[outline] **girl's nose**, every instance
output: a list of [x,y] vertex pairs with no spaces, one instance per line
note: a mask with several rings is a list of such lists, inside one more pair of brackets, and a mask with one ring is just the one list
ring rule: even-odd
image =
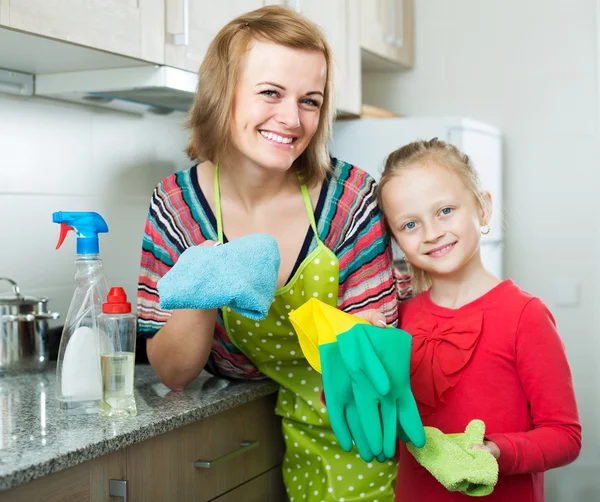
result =
[[424,225],[424,238],[426,242],[435,242],[444,236],[445,232],[441,226],[435,222],[431,222]]

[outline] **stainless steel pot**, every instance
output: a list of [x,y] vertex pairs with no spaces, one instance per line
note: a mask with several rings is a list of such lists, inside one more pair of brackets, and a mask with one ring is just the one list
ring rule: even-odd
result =
[[25,297],[21,295],[17,283],[10,279],[0,277],[0,281],[7,281],[13,286],[13,296],[0,296],[0,374],[15,374],[25,372],[35,372],[42,371],[48,363],[48,320],[59,318],[60,314],[55,312],[48,312],[47,298],[39,297]]

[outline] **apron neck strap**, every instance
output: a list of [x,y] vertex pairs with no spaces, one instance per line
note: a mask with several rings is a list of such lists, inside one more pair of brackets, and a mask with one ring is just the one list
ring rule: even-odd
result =
[[216,214],[215,214],[217,226],[218,240],[222,245],[224,240],[223,236],[222,213],[221,204],[219,184],[218,163],[216,162],[214,172],[214,194],[215,206]]
[[[219,183],[218,163],[216,162],[214,172],[214,194],[216,217],[218,239],[222,244],[224,240],[223,235],[222,214]],[[306,186],[303,182],[302,175],[298,172],[298,178],[301,183],[301,189],[304,202],[308,217],[315,236],[319,240],[315,218],[311,200]]]

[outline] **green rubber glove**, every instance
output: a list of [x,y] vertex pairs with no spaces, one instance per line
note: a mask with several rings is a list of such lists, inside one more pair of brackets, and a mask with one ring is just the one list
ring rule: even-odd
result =
[[355,324],[348,330],[336,335],[343,361],[354,382],[359,385],[365,388],[371,387],[377,393],[382,396],[387,395],[390,390],[390,381],[388,374],[374,348],[370,338],[364,329],[355,329],[358,327],[375,327],[369,324]]
[[[404,331],[394,328],[381,328],[371,325],[358,324],[337,337],[344,363],[351,362],[349,372],[353,381],[353,389],[354,399],[358,408],[358,414],[367,444],[372,452],[380,452],[387,458],[394,458],[396,450],[396,437],[405,442],[409,441],[421,448],[425,443],[425,432],[410,385],[410,362],[412,337]],[[366,347],[372,349],[374,353],[368,355],[369,359],[375,357],[383,368],[388,378],[390,389],[388,393],[382,396],[363,373],[357,378],[350,368],[356,369],[355,362],[369,360],[355,352]]]
[[[367,462],[371,462],[375,456],[381,463],[387,459],[382,455],[380,450],[374,453],[366,439],[359,416],[358,407],[354,397],[352,381],[342,359],[338,344],[333,342],[319,345],[320,362],[322,370],[322,377],[324,393],[330,423],[333,431],[341,447],[347,452],[351,451],[354,443],[361,458]],[[378,404],[375,399],[362,404],[362,406],[372,406],[371,414],[378,413]]]

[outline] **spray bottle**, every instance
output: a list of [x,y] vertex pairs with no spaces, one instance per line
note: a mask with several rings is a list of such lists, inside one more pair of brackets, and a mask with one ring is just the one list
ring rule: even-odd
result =
[[54,212],[52,222],[60,224],[60,234],[56,249],[60,248],[69,232],[74,231],[77,236],[77,257],[75,262],[76,270],[75,278],[77,285],[69,307],[60,342],[57,364],[56,396],[59,402],[59,407],[69,414],[86,414],[99,412],[102,393],[100,354],[110,349],[110,341],[99,330],[98,317],[102,311],[102,304],[107,297],[108,287],[102,261],[99,257],[98,234],[108,232],[107,224],[99,214],[94,212]]

